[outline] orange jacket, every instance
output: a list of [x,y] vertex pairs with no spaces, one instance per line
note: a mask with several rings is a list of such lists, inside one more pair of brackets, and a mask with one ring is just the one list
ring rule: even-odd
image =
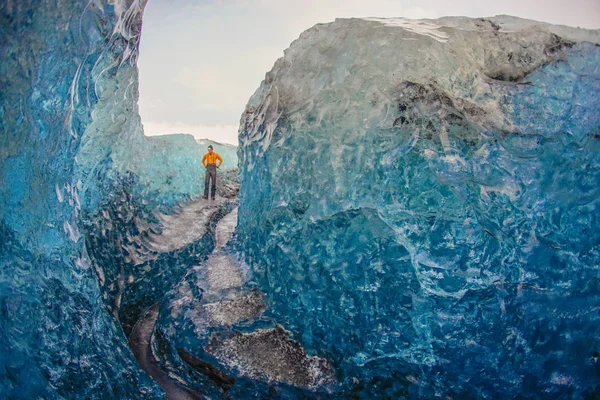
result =
[[223,161],[219,154],[213,151],[213,153],[212,154],[206,153],[202,159],[202,163],[205,167],[206,168],[208,163],[209,164],[215,164],[218,159],[219,161],[218,167],[219,166],[221,165]]

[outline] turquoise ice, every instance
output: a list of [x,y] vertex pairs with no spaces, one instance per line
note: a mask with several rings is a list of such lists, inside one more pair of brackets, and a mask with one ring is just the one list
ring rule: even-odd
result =
[[[541,24],[507,17],[484,19],[450,18],[416,21],[404,19],[344,19],[310,28],[284,53],[249,102],[240,125],[238,182],[234,147],[214,147],[225,159],[218,202],[198,203],[203,180],[200,158],[207,144],[187,135],[145,138],[137,109],[138,87],[137,58],[144,0],[40,2],[25,0],[0,4],[0,398],[161,399],[163,391],[139,368],[127,340],[148,309],[156,310],[153,346],[172,380],[218,399],[228,386],[210,376],[188,371],[177,345],[234,379],[231,396],[402,398],[593,398],[598,396],[599,242],[600,59],[599,32]],[[247,341],[264,349],[270,365],[244,346]],[[192,306],[172,315],[182,290]],[[232,239],[223,246],[217,227],[222,218]],[[240,182],[239,223],[234,230],[235,191]],[[293,360],[271,350],[279,344],[296,356]],[[278,372],[279,361],[300,368]]]
[[432,21],[397,19],[352,19],[316,26],[303,33],[276,63],[247,106],[240,133],[241,185],[238,234],[255,282],[268,295],[270,316],[283,321],[307,349],[330,360],[345,391],[361,398],[485,398],[592,397],[598,395],[599,253],[600,111],[600,49],[598,32],[539,24],[510,17],[484,19],[448,18]]

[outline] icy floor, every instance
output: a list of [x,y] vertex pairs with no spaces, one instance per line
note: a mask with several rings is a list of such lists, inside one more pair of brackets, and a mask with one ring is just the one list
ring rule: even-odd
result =
[[153,378],[166,393],[165,399],[170,400],[194,400],[201,399],[201,396],[183,387],[160,368],[159,364],[151,350],[151,340],[158,315],[158,308],[159,304],[156,304],[144,314],[135,326],[129,339],[129,343],[135,357],[141,368]]
[[[312,388],[331,382],[332,370],[327,360],[308,355],[299,343],[293,341],[283,327],[273,323],[274,327],[258,329],[243,333],[231,329],[241,321],[251,322],[262,315],[266,307],[260,292],[244,287],[244,270],[233,255],[227,251],[227,244],[232,238],[236,229],[238,213],[236,208],[220,220],[215,229],[215,248],[206,261],[190,268],[194,270],[198,284],[203,290],[202,299],[196,299],[189,290],[185,290],[186,283],[182,281],[176,291],[180,296],[170,304],[171,315],[177,315],[185,308],[185,317],[193,322],[195,335],[209,335],[208,344],[201,352],[194,349],[182,349],[187,354],[207,352],[228,368],[227,372],[236,371],[241,375],[273,383],[285,383],[304,388]],[[178,214],[160,217],[162,232],[149,238],[147,247],[157,252],[172,252],[199,239],[208,231],[210,222],[222,201],[204,201],[195,202],[184,207]],[[130,337],[130,345],[141,367],[166,391],[167,399],[198,399],[196,392],[182,386],[181,381],[161,369],[160,364],[151,350],[151,343],[161,308],[156,304],[146,312],[136,325]]]
[[[182,209],[179,213],[172,215],[160,215],[159,220],[163,230],[158,234],[151,234],[145,243],[147,248],[156,252],[170,252],[181,248],[201,238],[207,231],[207,227],[210,220],[213,215],[218,209],[219,205],[225,201],[222,197],[215,200],[199,200],[192,203]],[[234,224],[232,229],[236,229]]]
[[217,226],[216,231],[216,236],[215,251],[217,251],[224,248],[226,244],[230,241],[232,237],[236,227],[238,218],[238,208],[235,208],[232,212],[228,214],[221,220]]

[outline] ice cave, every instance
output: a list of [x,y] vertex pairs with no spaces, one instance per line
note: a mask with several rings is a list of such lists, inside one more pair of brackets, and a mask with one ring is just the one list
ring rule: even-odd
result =
[[600,387],[600,31],[558,26],[507,16],[484,18],[447,17],[435,20],[383,19],[340,19],[305,30],[275,63],[241,113],[238,148],[224,146],[229,162],[221,172],[217,201],[201,202],[199,145],[188,135],[145,138],[138,111],[138,54],[145,0],[42,1],[3,0],[0,11],[0,399],[202,399],[599,399]]

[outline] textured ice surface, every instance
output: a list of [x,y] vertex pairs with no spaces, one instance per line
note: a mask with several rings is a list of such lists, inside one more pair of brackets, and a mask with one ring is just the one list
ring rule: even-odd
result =
[[[221,200],[212,214],[194,206],[203,184],[202,147],[190,135],[144,138],[137,110],[137,53],[144,0],[36,2],[26,0],[0,2],[0,397],[12,399],[57,398],[161,398],[163,391],[140,370],[127,344],[129,334],[145,346],[138,355],[154,357],[158,383],[181,382],[210,397],[219,398],[229,386],[231,398],[423,397],[481,398],[598,397],[598,223],[599,51],[598,32],[540,25],[508,17],[485,20],[447,18],[436,21],[384,20],[342,20],[308,30],[275,66],[249,104],[241,131],[243,177],[240,237],[246,265],[227,243],[235,225],[232,215],[217,229],[217,221],[236,207],[235,200]],[[218,196],[234,197],[238,186],[231,148],[215,148],[226,158]],[[162,298],[157,314],[143,312]]]
[[237,209],[220,219],[215,229],[215,248],[206,260],[193,268],[185,277],[162,301],[154,334],[156,344],[154,353],[170,376],[199,392],[206,393],[216,398],[223,395],[233,398],[264,396],[279,398],[292,398],[327,394],[327,386],[334,382],[331,365],[326,359],[307,353],[300,343],[292,339],[287,331],[270,318],[264,316],[266,306],[261,292],[246,285],[245,273],[246,269],[232,249],[231,242],[237,222]]
[[[81,214],[88,205],[99,201],[85,189],[99,186],[103,168],[111,163],[104,155],[94,158],[98,163],[83,171],[78,167],[86,157],[83,150],[87,129],[93,122],[122,133],[123,144],[127,143],[129,121],[135,120],[137,90],[135,66],[143,1],[90,2],[67,1],[61,2],[24,0],[0,2],[0,184],[0,359],[0,397],[13,399],[56,398],[136,398],[159,397],[162,391],[139,368],[128,347],[126,338],[117,320],[107,310],[99,283],[104,277],[96,272],[85,245]],[[113,88],[123,89],[119,99],[109,96]],[[102,102],[113,106],[105,113],[98,111]],[[132,146],[123,146],[123,151],[133,152]]]
[[[143,310],[158,300],[185,272],[190,264],[212,252],[214,229],[192,235],[160,222],[178,211],[174,204],[191,201],[202,192],[204,175],[198,145],[190,135],[144,138],[137,108],[138,89],[136,65],[144,0],[88,1],[23,1],[0,1],[0,189],[0,397],[13,399],[54,398],[161,398],[162,390],[139,369],[125,337]],[[224,182],[218,196],[235,196],[237,181],[234,167],[219,170]],[[225,150],[228,166],[235,167],[232,148]],[[233,207],[231,201],[224,201],[217,212],[226,213]],[[154,246],[162,233],[171,239],[165,244]]]
[[240,131],[241,184],[238,237],[257,286],[266,294],[269,316],[279,320],[307,350],[331,360],[344,395],[365,398],[539,398],[543,397],[592,398],[599,395],[600,365],[597,361],[600,291],[600,204],[600,61],[599,32],[552,26],[506,17],[483,19],[451,18],[422,21],[399,19],[338,20],[309,29],[285,52],[248,103]]

